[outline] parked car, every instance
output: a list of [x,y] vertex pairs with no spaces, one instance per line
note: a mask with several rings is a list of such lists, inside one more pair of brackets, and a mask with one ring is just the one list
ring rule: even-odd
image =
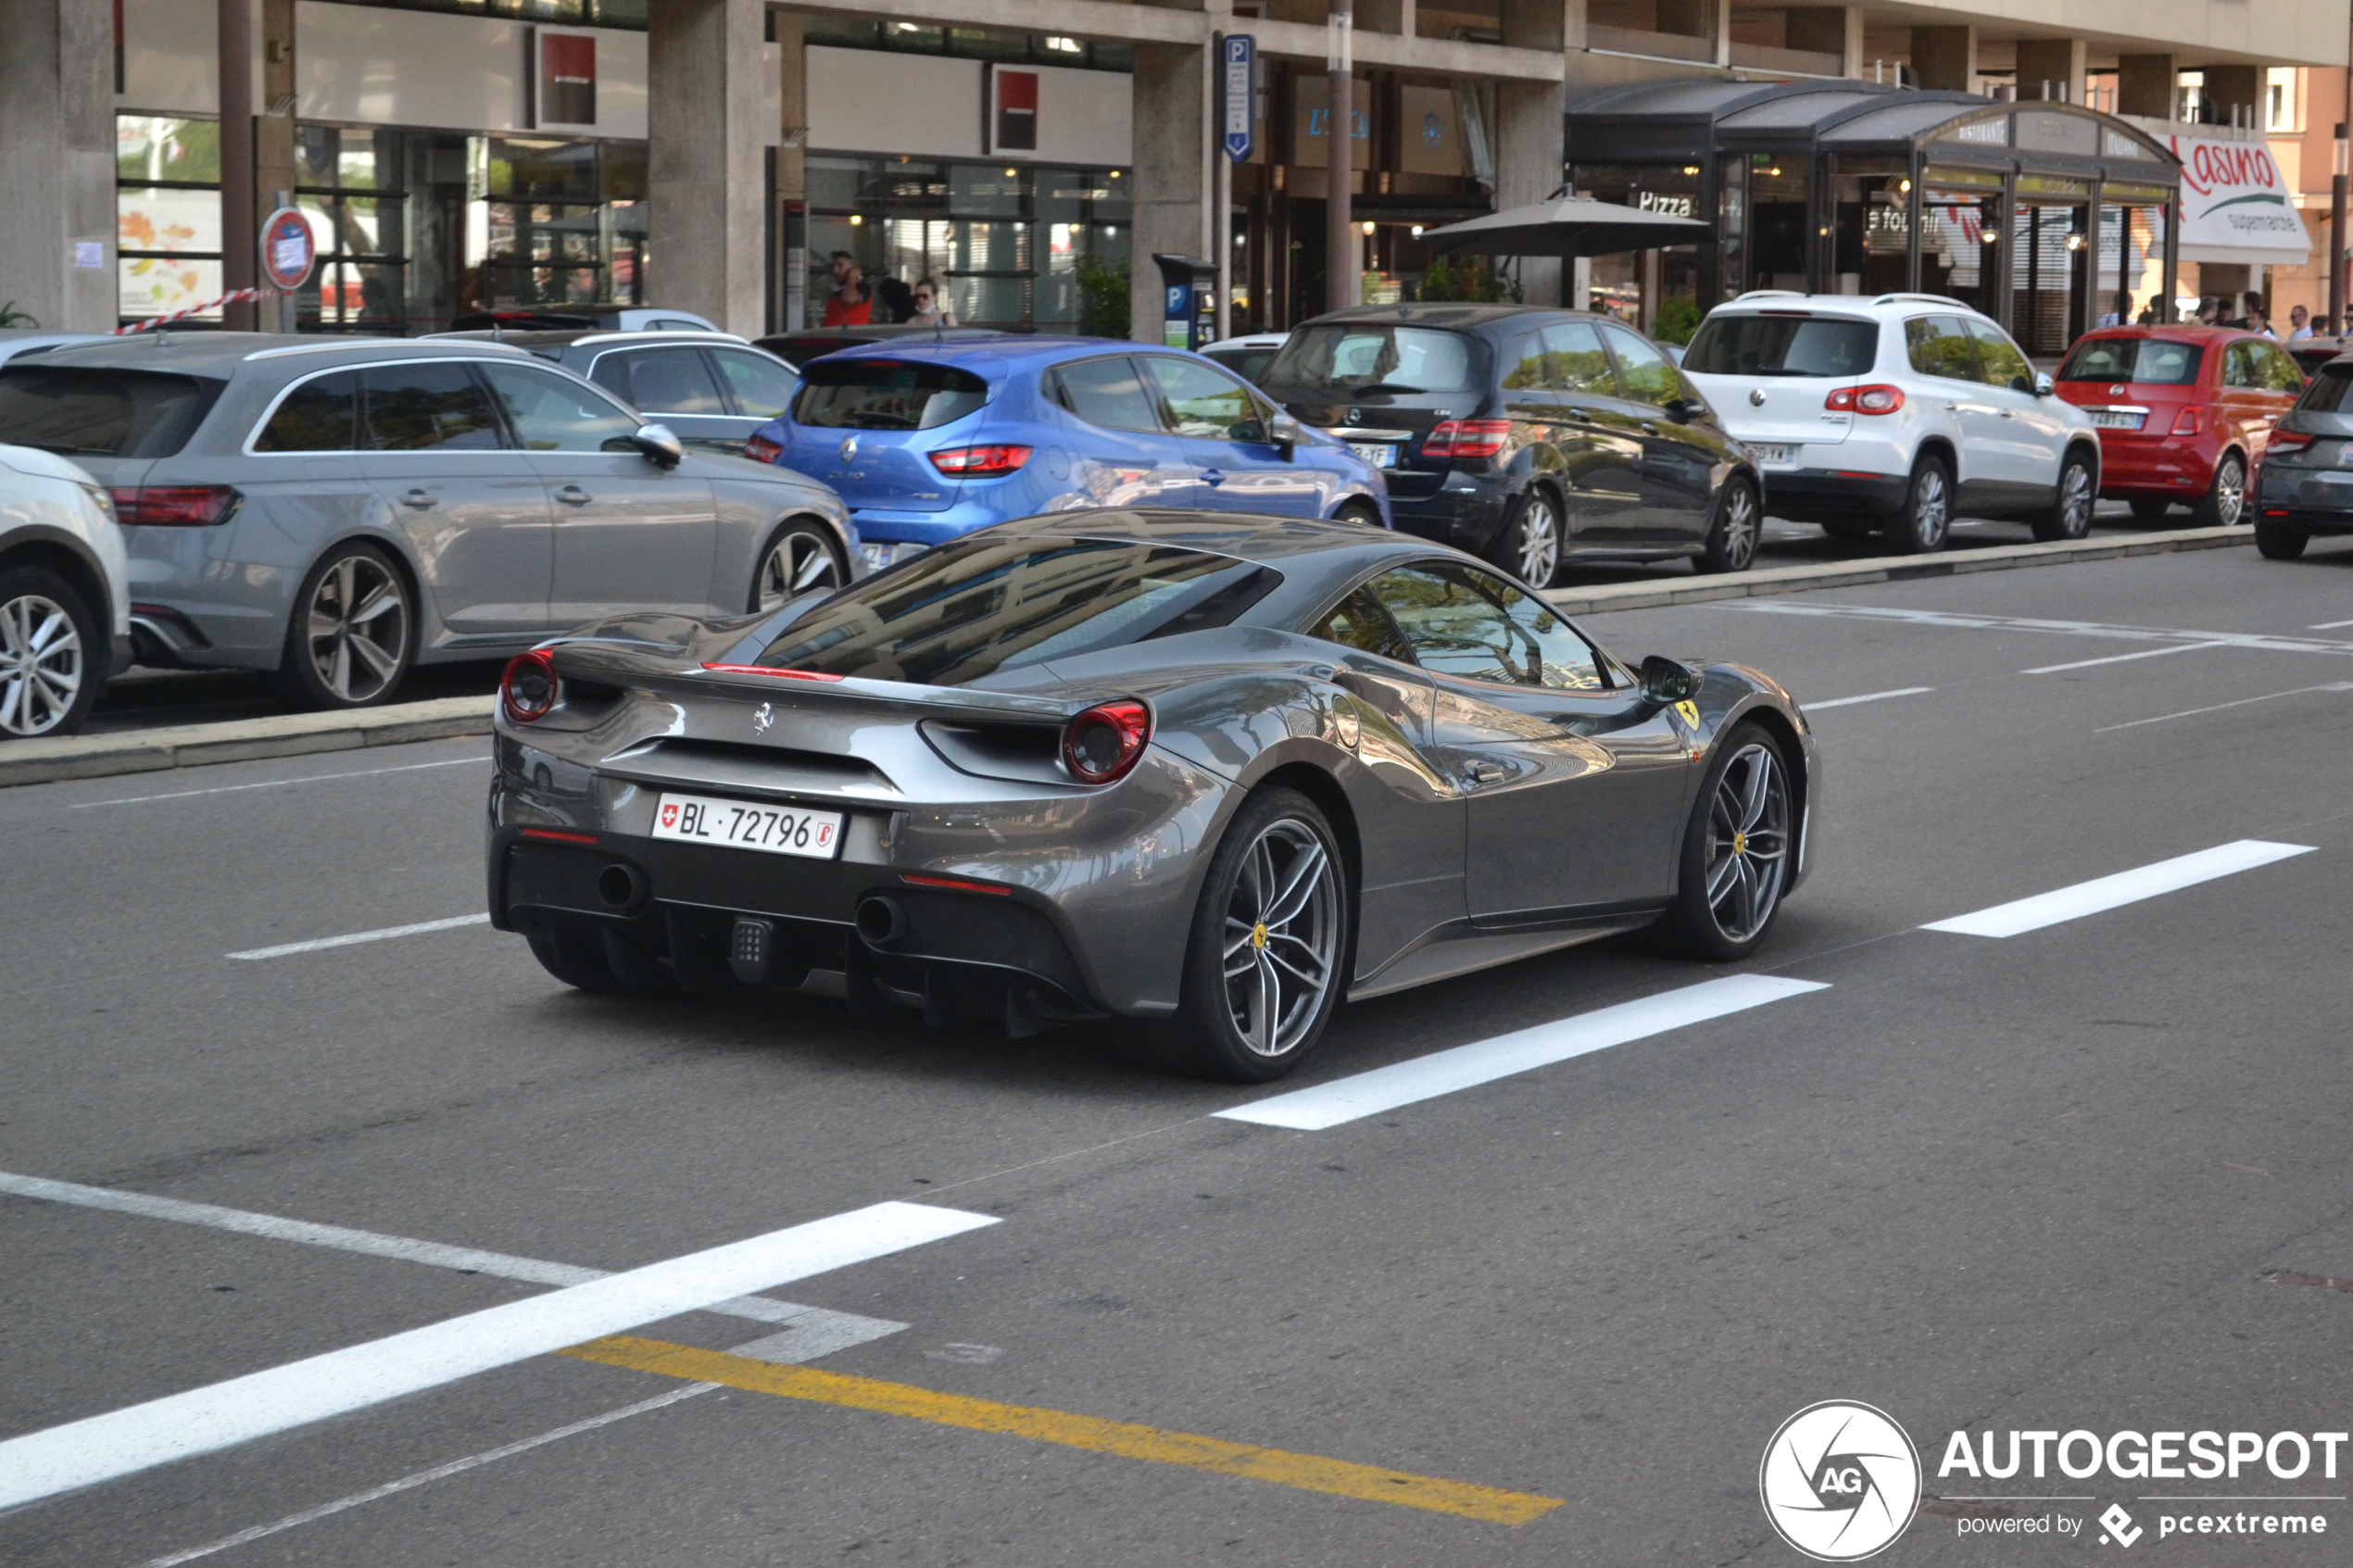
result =
[[2346,338],[2337,336],[2317,337],[2287,340],[2283,345],[2296,360],[2308,378],[2318,374],[2322,367],[2353,346]]
[[940,344],[910,341],[843,350],[806,363],[791,410],[753,437],[747,455],[796,469],[835,488],[852,509],[869,563],[878,568],[1004,519],[1083,508],[1144,506],[1235,510],[1388,525],[1389,512],[1380,472],[1341,442],[1302,428],[1228,371],[1194,354],[1104,340],[1005,335]]
[[495,341],[518,347],[584,375],[648,418],[664,423],[686,445],[738,458],[751,433],[784,411],[799,381],[790,365],[733,333],[676,331],[618,332],[569,330],[493,333],[474,332],[431,334],[430,340]]
[[356,707],[390,697],[411,664],[502,654],[624,607],[711,617],[756,611],[858,575],[857,534],[837,497],[799,476],[731,458],[697,455],[584,379],[516,348],[484,343],[284,337],[209,332],[154,335],[57,349],[32,362],[0,368],[0,431],[78,463],[111,492],[129,550],[134,633],[142,662],[276,671],[318,707]]
[[1214,342],[1202,347],[1202,354],[1254,383],[1259,383],[1290,334],[1286,332],[1263,332],[1243,335]]
[[126,549],[109,493],[87,472],[65,458],[28,445],[0,445],[0,739],[73,734],[81,728],[110,675],[130,663],[130,609]]
[[2327,362],[2310,379],[2293,409],[2274,426],[2257,471],[2254,508],[2255,541],[2261,555],[2273,559],[2300,558],[2311,537],[2353,535],[2353,354]]
[[461,313],[451,321],[451,331],[491,330],[518,331],[542,330],[656,331],[719,331],[717,324],[694,312],[662,307],[584,305],[547,308],[512,308]]
[[21,328],[0,329],[0,365],[17,358],[36,356],[69,344],[94,341],[107,335],[85,332],[56,332]]
[[1571,555],[1656,559],[1690,557],[1701,571],[1744,571],[1754,558],[1761,521],[1758,478],[1707,405],[1655,345],[1623,324],[1585,314],[1516,306],[1406,305],[1359,307],[1319,317],[1295,329],[1263,379],[1267,393],[1303,423],[1327,431],[1383,471],[1399,528],[1466,548],[1539,586],[1548,586]]
[[1743,667],[1613,659],[1524,584],[1463,553],[1408,535],[1307,520],[1124,508],[1024,519],[965,535],[875,578],[753,623],[623,616],[516,659],[501,687],[486,865],[491,922],[521,935],[554,977],[587,991],[756,995],[838,971],[854,1017],[915,1005],[935,1022],[972,1017],[1026,1035],[1055,1022],[1126,1017],[1164,1022],[1166,1033],[1132,1040],[1178,1072],[1257,1083],[1306,1060],[1336,1006],[1654,923],[1682,954],[1717,964],[1754,955],[1807,865],[1815,742],[1782,687]]
[[1956,300],[1931,295],[1810,295],[1760,290],[1717,307],[1698,328],[1681,367],[1762,470],[1769,513],[1818,524],[1840,538],[1882,533],[1889,548],[1906,554],[1943,548],[1956,513],[2028,519],[2038,540],[2078,539],[2088,533],[2100,484],[2100,440],[2089,415],[2054,394],[2054,385],[1995,322]]
[[956,343],[1008,335],[991,328],[916,326],[906,324],[876,323],[865,326],[808,329],[798,332],[774,334],[754,340],[756,345],[798,368],[817,358],[847,348],[907,341],[928,343]]
[[2113,327],[2087,333],[2070,349],[2057,374],[2057,395],[2085,409],[2098,428],[2102,450],[2101,495],[2128,500],[2135,518],[2157,521],[2176,502],[2191,505],[2200,526],[2229,526],[2242,521],[2249,472],[2260,460],[2272,425],[2296,404],[2306,375],[2284,347],[2268,337],[2241,330],[2170,325]]

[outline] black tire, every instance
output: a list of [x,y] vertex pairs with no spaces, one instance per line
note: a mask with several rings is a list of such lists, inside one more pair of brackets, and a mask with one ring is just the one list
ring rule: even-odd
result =
[[[1212,860],[1189,932],[1178,1011],[1147,1046],[1151,1060],[1171,1072],[1227,1082],[1262,1083],[1283,1077],[1308,1059],[1341,997],[1353,952],[1353,895],[1338,841],[1322,811],[1303,795],[1277,786],[1252,796],[1234,815]],[[1321,952],[1324,972],[1321,988],[1301,983],[1286,993],[1284,974],[1300,975],[1292,964]],[[1296,894],[1294,912],[1277,922],[1263,918],[1269,904],[1279,906],[1285,892]],[[1252,1014],[1260,1039],[1254,1045],[1236,1018],[1237,997]],[[1261,918],[1244,930],[1235,911],[1249,913],[1254,905]],[[1257,985],[1269,978],[1276,987],[1270,1008]],[[1311,845],[1321,862],[1302,870]],[[1245,947],[1250,951],[1229,980],[1229,967]],[[1313,880],[1303,889],[1288,880],[1297,873]]]
[[1877,525],[1863,519],[1843,518],[1823,521],[1818,524],[1829,537],[1847,541],[1858,541],[1867,539],[1877,531]]
[[1378,510],[1367,502],[1355,501],[1341,506],[1335,513],[1332,521],[1379,529],[1386,527]]
[[764,613],[802,594],[848,584],[849,570],[827,529],[808,520],[788,520],[774,533],[760,553],[747,603],[748,613]]
[[[1793,783],[1780,742],[1760,726],[1743,722],[1718,740],[1688,822],[1680,853],[1677,896],[1660,923],[1670,951],[1699,960],[1719,962],[1742,960],[1756,949],[1768,934],[1795,868],[1797,812]],[[1767,771],[1760,785],[1764,798],[1748,810],[1760,757]],[[1740,878],[1749,877],[1749,904],[1743,909]],[[1721,800],[1730,778],[1730,802]]]
[[1902,509],[1883,525],[1889,550],[1900,554],[1922,554],[1941,550],[1948,540],[1952,517],[1953,483],[1950,469],[1942,458],[1931,453],[1919,458],[1911,474]]
[[2307,532],[2292,528],[2273,520],[2258,518],[2254,526],[2255,542],[2260,555],[2271,559],[2292,560],[2303,556],[2310,536]]
[[1486,558],[1509,574],[1539,590],[1550,587],[1559,573],[1566,531],[1564,513],[1548,490],[1536,484],[1512,501],[1507,520]]
[[2032,514],[2029,520],[2033,537],[2040,543],[2081,540],[2089,534],[2097,496],[2096,466],[2086,453],[2079,448],[2070,450],[2062,462],[2052,505]]
[[574,988],[599,994],[623,996],[651,996],[667,991],[651,959],[623,948],[616,934],[568,925],[554,925],[523,932],[534,955],[551,976]]
[[294,600],[280,673],[297,698],[313,707],[333,709],[358,709],[387,701],[397,690],[414,659],[418,625],[414,595],[403,571],[384,548],[361,541],[346,541],[329,549],[307,574]]
[[1695,572],[1712,574],[1746,571],[1752,565],[1761,538],[1762,508],[1754,484],[1745,477],[1736,474],[1725,482],[1702,553],[1693,561]]
[[2202,527],[2233,526],[2246,521],[2246,465],[2244,457],[2233,449],[2226,452],[2219,461],[2207,493],[2195,503],[2193,509],[2196,524]]
[[70,734],[82,728],[106,683],[110,651],[106,626],[69,581],[42,567],[19,567],[0,571],[0,740]]
[[2170,511],[2172,504],[2170,498],[2161,496],[2135,496],[2129,498],[2128,503],[2132,515],[2136,521],[2145,523],[2157,522],[2164,519]]

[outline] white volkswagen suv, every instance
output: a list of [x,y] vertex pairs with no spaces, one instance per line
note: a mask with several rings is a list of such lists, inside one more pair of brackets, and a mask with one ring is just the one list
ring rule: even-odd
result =
[[1890,547],[1906,554],[1943,547],[1955,514],[2026,517],[2038,540],[2079,539],[2087,533],[2098,491],[2100,447],[2088,413],[2053,395],[2053,386],[1994,321],[1953,299],[1929,295],[1817,295],[1767,290],[1743,295],[1710,313],[1691,343],[1682,368],[1728,432],[1750,452],[1765,480],[1767,510],[1779,517],[1818,523],[1840,538],[1883,531]]

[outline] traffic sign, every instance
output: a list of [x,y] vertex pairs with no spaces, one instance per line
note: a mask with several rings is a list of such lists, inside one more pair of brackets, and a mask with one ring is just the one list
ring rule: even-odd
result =
[[1250,159],[1255,144],[1252,98],[1255,40],[1251,34],[1227,35],[1223,41],[1223,149],[1236,165]]
[[316,260],[315,238],[306,218],[294,207],[283,207],[271,213],[262,226],[260,235],[260,264],[264,279],[279,291],[289,293],[298,290],[308,278]]

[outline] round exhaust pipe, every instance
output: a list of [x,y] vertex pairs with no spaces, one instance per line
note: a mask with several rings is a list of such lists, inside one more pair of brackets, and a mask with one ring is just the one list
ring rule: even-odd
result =
[[905,910],[897,900],[885,896],[872,895],[861,900],[856,909],[855,922],[859,934],[870,945],[878,947],[887,946],[901,938],[907,931]]
[[644,887],[643,876],[635,868],[623,863],[614,863],[604,868],[598,875],[596,885],[599,899],[613,909],[628,909],[638,901]]

